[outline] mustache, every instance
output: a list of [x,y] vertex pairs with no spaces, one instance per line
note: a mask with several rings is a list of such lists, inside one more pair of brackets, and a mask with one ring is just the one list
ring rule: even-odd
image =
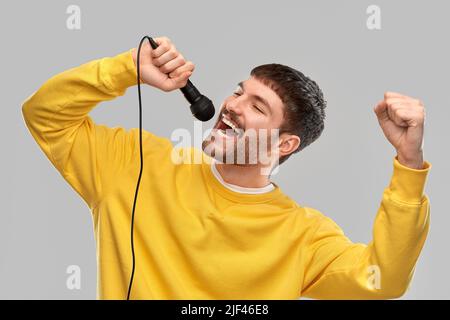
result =
[[230,111],[225,108],[224,109],[219,116],[219,121],[221,120],[223,115],[226,115],[229,119],[230,117],[231,121],[235,123],[239,128],[244,129],[244,127],[242,123],[240,121],[237,115],[232,111]]

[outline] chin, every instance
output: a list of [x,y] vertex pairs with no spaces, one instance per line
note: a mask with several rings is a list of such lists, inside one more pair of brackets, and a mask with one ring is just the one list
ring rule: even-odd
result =
[[212,140],[211,136],[203,141],[202,145],[202,149],[205,154],[221,163],[229,164],[244,165],[257,165],[257,160],[256,153],[252,158],[250,155],[249,150],[246,149],[243,144],[235,143],[230,141],[226,144],[222,144]]
[[220,162],[224,163],[224,159],[226,162],[226,155],[227,153],[224,145],[220,146],[212,140],[211,141],[211,137],[209,137],[203,141],[202,145],[202,149],[205,154],[214,159]]

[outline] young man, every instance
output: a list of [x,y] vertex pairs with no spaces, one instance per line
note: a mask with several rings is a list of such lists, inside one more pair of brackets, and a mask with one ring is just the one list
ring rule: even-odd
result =
[[[235,156],[225,157],[234,151],[250,130],[279,129],[279,138],[273,146],[280,163],[318,138],[323,129],[325,101],[316,83],[294,69],[278,64],[267,64],[253,69],[250,76],[223,104],[213,134],[204,141],[202,150],[187,148],[189,155],[210,154],[215,160],[198,164],[173,161],[173,147],[170,140],[143,130],[143,147],[144,167],[137,201],[134,231],[136,267],[131,295],[132,299],[295,299],[302,296],[314,298],[372,299],[401,297],[408,287],[429,228],[429,201],[424,188],[430,164],[423,160],[422,147],[424,120],[424,108],[420,101],[395,93],[387,93],[374,109],[386,138],[396,149],[397,155],[393,160],[393,175],[390,184],[384,191],[373,229],[373,239],[368,245],[352,243],[332,220],[313,208],[302,207],[283,193],[261,170],[270,166],[256,158],[256,163],[250,163],[251,154],[244,150],[246,163],[237,163]],[[64,72],[50,79],[24,103],[22,110],[26,124],[34,138],[51,162],[88,205],[92,213],[97,246],[98,270],[98,299],[126,299],[132,265],[130,242],[130,219],[140,166],[139,129],[112,128],[95,123],[88,114],[97,104],[124,94],[127,88],[136,84],[136,48],[116,56],[93,61]],[[159,45],[154,51],[146,42],[141,51],[141,81],[166,92],[183,87],[194,70],[192,62],[185,60],[167,37],[154,38]],[[233,127],[240,135],[223,131]],[[152,105],[153,113],[162,106]],[[349,211],[353,201],[349,194]]]

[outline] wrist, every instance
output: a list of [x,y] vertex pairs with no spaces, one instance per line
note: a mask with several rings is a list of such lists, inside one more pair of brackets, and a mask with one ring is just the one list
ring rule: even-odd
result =
[[400,164],[407,167],[414,169],[423,169],[424,165],[423,154],[422,150],[412,156],[406,156],[400,153],[397,153],[397,158]]
[[[137,72],[137,50],[136,48],[132,48],[130,51],[134,65],[136,69],[136,74]],[[142,79],[142,77],[140,77],[140,82],[141,84],[145,84],[145,83]],[[142,73],[141,74],[142,76]]]
[[137,66],[137,52],[136,48],[132,48],[131,51],[132,58],[135,66]]

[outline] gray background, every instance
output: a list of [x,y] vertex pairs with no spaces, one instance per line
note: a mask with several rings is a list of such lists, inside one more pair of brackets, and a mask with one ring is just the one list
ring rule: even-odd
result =
[[[372,109],[387,90],[396,91],[422,99],[427,107],[425,158],[433,164],[426,189],[431,201],[431,229],[410,288],[404,299],[450,299],[449,278],[450,267],[449,242],[448,182],[450,177],[447,124],[450,117],[448,81],[450,48],[448,41],[450,3],[446,1],[272,1],[123,1],[2,1],[0,25],[2,54],[1,63],[2,112],[1,139],[0,299],[95,299],[96,273],[95,243],[89,210],[82,200],[61,177],[41,151],[24,124],[21,112],[22,101],[54,74],[94,59],[117,54],[136,46],[143,35],[168,36],[187,59],[197,64],[191,80],[219,106],[240,80],[247,79],[250,69],[261,63],[278,62],[297,68],[318,81],[328,101],[326,128],[320,139],[285,163],[274,179],[284,191],[302,205],[317,208],[335,220],[353,241],[368,243],[371,238],[372,225],[383,191],[391,176],[394,150],[384,137]],[[144,110],[143,128],[168,138],[176,127],[193,130],[193,119],[180,92],[163,93],[147,86],[143,92]],[[100,104],[91,114],[98,123],[129,128],[138,126],[137,87],[132,87],[125,95],[111,102]],[[366,28],[366,8],[372,4],[380,5],[382,30],[372,32]],[[66,267],[73,264],[81,266],[81,290],[67,290],[66,285]],[[66,29],[66,7],[75,3],[81,7],[81,30]]]

